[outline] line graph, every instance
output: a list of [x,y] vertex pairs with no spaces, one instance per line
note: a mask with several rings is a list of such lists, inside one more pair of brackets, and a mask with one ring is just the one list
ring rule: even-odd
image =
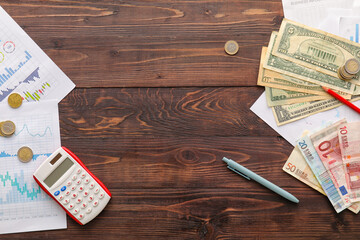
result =
[[20,129],[22,130],[16,131],[14,135],[17,136],[24,132],[28,133],[30,136],[35,137],[41,137],[41,138],[46,136],[46,135],[48,132],[51,136],[52,134],[51,130],[49,126],[46,127],[43,133],[31,133],[29,129],[27,124],[24,124],[22,128]]

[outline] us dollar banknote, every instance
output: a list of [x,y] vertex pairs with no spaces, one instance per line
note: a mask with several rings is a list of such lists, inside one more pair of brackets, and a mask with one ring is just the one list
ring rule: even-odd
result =
[[[278,126],[284,125],[320,112],[335,108],[343,104],[335,99],[330,99],[328,100],[324,100],[309,102],[298,103],[287,105],[276,106],[272,107],[273,114],[275,118],[276,122]],[[360,96],[352,96],[351,101],[355,101],[360,99]]]
[[[339,68],[343,66],[348,59],[354,58],[360,61],[360,44],[332,34],[286,19],[284,19],[279,30],[279,34],[272,52],[274,55],[298,64],[337,78],[338,76],[337,72]],[[352,79],[359,83],[359,73]]]
[[[317,180],[311,169],[306,162],[306,161],[302,155],[298,147],[295,147],[286,162],[283,167],[283,170],[290,175],[314,189],[321,193],[321,194],[326,195],[321,186]],[[348,209],[356,214],[360,211],[360,202],[356,202],[358,203],[354,203],[348,207]]]
[[271,36],[268,48],[263,65],[264,68],[287,75],[303,80],[316,84],[320,86],[324,86],[344,93],[353,94],[356,85],[350,82],[344,81],[336,77],[331,76],[318,71],[315,69],[308,68],[297,63],[292,62],[283,58],[273,55],[272,53],[275,41],[277,38],[277,32],[273,32]]
[[327,96],[317,95],[305,93],[294,91],[286,90],[275,88],[265,87],[265,90],[267,103],[269,107],[281,105],[287,105],[297,103],[313,101],[318,100],[328,99],[331,97]]
[[[324,96],[328,99],[331,98],[328,93],[323,90],[320,85],[316,84],[296,78],[277,72],[267,69],[263,68],[263,64],[265,60],[266,53],[268,48],[263,46],[262,50],[260,63],[259,70],[257,85],[262,86],[276,88],[285,90],[294,91]],[[351,95],[337,92],[347,99],[351,99]],[[360,87],[359,92],[360,94]]]
[[326,170],[310,139],[307,135],[300,138],[296,143],[296,145],[299,149],[304,158],[314,174],[317,180],[326,194],[329,200],[332,204],[337,213],[342,211],[351,205],[351,203],[345,203],[339,194],[330,176]]

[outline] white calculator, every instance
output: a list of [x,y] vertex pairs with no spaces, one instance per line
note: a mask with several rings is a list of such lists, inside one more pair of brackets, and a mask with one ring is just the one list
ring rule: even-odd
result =
[[48,158],[41,164],[34,174],[34,178],[44,191],[52,197],[67,213],[71,217],[77,222],[82,225],[84,225],[96,217],[105,207],[111,198],[111,194],[104,184],[89,171],[77,156],[65,147],[60,147]]

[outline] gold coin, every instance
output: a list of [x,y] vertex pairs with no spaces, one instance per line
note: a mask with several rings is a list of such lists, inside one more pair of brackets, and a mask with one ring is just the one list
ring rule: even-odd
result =
[[225,48],[225,52],[230,55],[234,55],[238,52],[239,48],[239,46],[237,42],[233,40],[228,40],[230,41],[227,41],[224,48]]
[[348,60],[347,60],[344,66],[344,70],[349,74],[354,75],[358,73],[360,69],[360,64],[358,60],[354,59],[350,59]]
[[22,162],[26,163],[30,161],[33,157],[33,152],[29,147],[25,146],[24,146],[20,148],[17,153],[18,159]]
[[344,67],[340,67],[342,68],[339,68],[338,73],[338,77],[343,80],[350,80],[356,75],[351,75],[347,73],[344,69]]
[[3,135],[8,136],[12,136],[10,135],[14,134],[16,128],[15,124],[11,121],[7,120],[9,121],[2,122],[2,124],[0,126],[0,130]]
[[13,108],[17,108],[21,106],[22,104],[23,99],[22,98],[20,94],[16,93],[12,93],[8,98],[8,104]]
[[5,136],[3,132],[1,130],[2,126],[4,122],[0,122],[0,134],[1,136]]

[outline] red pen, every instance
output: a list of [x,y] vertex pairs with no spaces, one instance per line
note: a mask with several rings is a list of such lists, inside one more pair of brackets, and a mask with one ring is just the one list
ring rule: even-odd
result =
[[338,94],[332,90],[326,87],[322,86],[323,89],[328,93],[341,102],[348,106],[354,110],[358,113],[360,114],[360,109],[356,106]]

